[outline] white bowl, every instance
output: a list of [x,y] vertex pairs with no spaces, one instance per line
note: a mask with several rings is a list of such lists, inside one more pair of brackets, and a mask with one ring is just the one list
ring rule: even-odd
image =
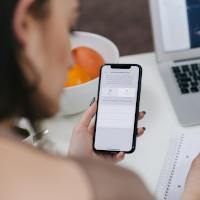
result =
[[[72,87],[64,88],[63,97],[62,95],[61,104],[61,109],[59,114],[62,115],[70,115],[79,113],[85,111],[89,106],[93,98],[97,96],[98,84],[99,78],[97,78],[93,80],[83,84]],[[115,44],[113,42],[106,38],[102,36],[96,34],[85,32],[75,32],[71,39],[71,41],[72,49],[81,46],[89,47],[95,50],[101,54],[105,61],[105,63],[118,63],[119,59],[119,51]]]

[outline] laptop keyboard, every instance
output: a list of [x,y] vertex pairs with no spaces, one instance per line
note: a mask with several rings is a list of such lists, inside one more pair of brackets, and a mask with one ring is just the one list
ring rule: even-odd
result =
[[196,93],[200,91],[200,63],[196,64],[194,64],[186,65],[176,66],[172,67],[172,70],[179,86],[180,90],[182,94]]

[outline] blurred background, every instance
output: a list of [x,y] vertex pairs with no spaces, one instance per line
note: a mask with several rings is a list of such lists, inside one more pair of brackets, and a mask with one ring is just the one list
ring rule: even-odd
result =
[[121,55],[127,55],[148,52],[153,50],[153,46],[151,30],[150,17],[149,9],[148,4],[148,0],[81,0],[81,14],[77,28],[79,30],[91,32],[103,35],[112,40],[118,47]]

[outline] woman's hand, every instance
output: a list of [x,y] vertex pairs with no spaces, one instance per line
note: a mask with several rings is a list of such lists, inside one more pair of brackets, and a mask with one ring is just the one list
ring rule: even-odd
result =
[[193,161],[192,165],[188,174],[185,186],[185,189],[183,193],[182,200],[199,200],[200,198],[200,153],[197,158]]
[[[117,162],[123,160],[125,156],[125,153],[121,152],[117,154],[113,155],[109,154],[100,154],[93,151],[93,146],[94,126],[94,121],[92,120],[96,113],[97,108],[97,104],[95,101],[88,110],[84,113],[80,122],[74,129],[71,140],[70,144],[69,153],[70,156],[81,157],[90,157],[100,159],[109,160],[113,162]],[[144,134],[145,128],[138,128],[138,137]],[[141,112],[139,115],[139,119],[140,119],[144,118],[145,112]]]

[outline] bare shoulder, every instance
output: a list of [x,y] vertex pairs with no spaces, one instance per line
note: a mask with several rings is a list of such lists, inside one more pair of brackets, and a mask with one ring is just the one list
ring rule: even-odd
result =
[[3,200],[13,199],[17,200],[34,199],[42,200],[47,199],[51,200],[55,199],[59,200],[74,199],[90,199],[91,195],[90,186],[88,181],[81,168],[78,164],[70,160],[58,158],[39,151],[35,149],[30,146],[26,145],[21,142],[6,138],[0,137],[0,182],[0,199]]

